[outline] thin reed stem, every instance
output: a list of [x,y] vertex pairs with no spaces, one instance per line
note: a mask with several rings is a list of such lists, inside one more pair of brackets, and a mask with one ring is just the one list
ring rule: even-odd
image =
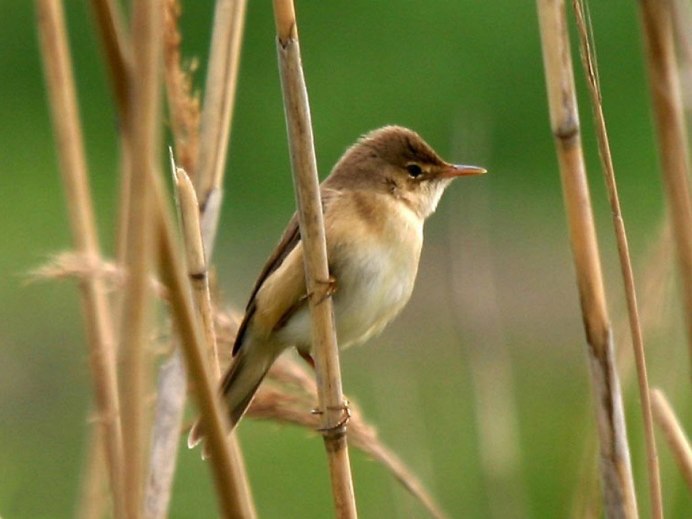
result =
[[105,516],[109,506],[109,499],[106,469],[107,465],[104,451],[103,436],[100,427],[90,427],[86,457],[81,473],[79,504],[75,515],[79,519],[100,519]]
[[581,144],[579,123],[564,1],[560,0],[537,0],[551,123],[560,167],[565,207],[577,277],[577,281],[587,342],[587,349],[598,427],[602,477],[606,515],[610,518],[634,518],[638,516],[636,500],[631,470],[620,384],[615,368],[613,337],[608,315],[595,230]]
[[[91,0],[91,5],[102,44],[115,102],[122,143],[120,151],[120,174],[119,213],[116,240],[116,254],[119,264],[124,263],[124,254],[128,232],[127,222],[129,213],[129,202],[131,171],[131,152],[130,139],[131,135],[128,126],[130,122],[130,107],[131,99],[129,93],[133,64],[131,37],[119,4],[116,0]],[[116,316],[120,309],[116,302]]]
[[673,234],[676,243],[678,266],[680,274],[682,295],[684,303],[683,316],[686,326],[689,351],[690,368],[692,371],[692,231],[692,204],[689,180],[689,166],[687,150],[687,138],[680,85],[676,63],[671,0],[640,0],[639,5],[644,31],[645,50],[656,130],[658,135],[659,151],[664,187],[670,211]]
[[328,457],[336,516],[340,518],[352,518],[357,516],[346,437],[347,411],[343,397],[332,301],[329,295],[329,277],[324,226],[308,98],[302,67],[294,7],[292,0],[274,0],[274,9],[277,33],[277,47],[293,176],[299,215],[300,232],[305,258],[306,283],[312,320],[313,353],[315,357],[319,406],[321,414],[321,428]]
[[247,0],[217,0],[215,11],[208,70],[200,130],[200,144],[196,170],[192,176],[197,194],[203,209],[212,190],[222,188],[230,130],[230,124],[232,119],[242,43]]
[[[47,87],[62,177],[66,195],[72,233],[76,249],[92,262],[100,263],[101,254],[97,235],[94,211],[90,193],[86,160],[63,10],[61,1],[38,0],[36,4],[38,16],[38,25]],[[89,361],[97,411],[97,420],[101,427],[112,494],[115,517],[123,517],[123,452],[115,358],[115,343],[114,330],[103,280],[98,277],[88,277],[80,281],[81,298],[89,349]]]
[[663,518],[663,505],[658,457],[656,447],[648,379],[642,331],[640,322],[634,278],[625,226],[620,204],[613,163],[604,116],[597,67],[590,40],[583,0],[573,0],[578,29],[582,61],[585,69],[595,123],[601,161],[609,198],[626,298],[633,350],[636,363],[647,453],[647,459],[650,501],[652,517],[659,519]]
[[659,389],[652,389],[652,398],[654,414],[657,424],[663,432],[675,460],[678,465],[690,492],[692,492],[692,448],[683,428],[682,427],[664,393]]
[[122,125],[127,123],[128,106],[130,101],[128,91],[132,66],[132,49],[130,45],[130,39],[123,19],[123,15],[116,0],[92,0],[90,1],[96,20],[96,25],[100,33],[104,45],[105,57],[111,77],[116,104],[118,108],[117,112],[121,119]]

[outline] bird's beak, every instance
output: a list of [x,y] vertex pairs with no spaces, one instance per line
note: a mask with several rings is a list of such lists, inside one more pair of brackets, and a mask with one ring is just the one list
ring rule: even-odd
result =
[[472,176],[477,175],[484,174],[488,171],[486,169],[481,167],[470,165],[451,164],[447,164],[442,170],[437,178],[452,178],[462,176]]

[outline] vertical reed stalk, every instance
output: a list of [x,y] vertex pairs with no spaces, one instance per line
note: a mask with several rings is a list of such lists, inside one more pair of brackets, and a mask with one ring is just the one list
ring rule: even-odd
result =
[[[131,101],[129,93],[133,63],[131,38],[118,2],[114,0],[91,0],[92,9],[94,13],[96,24],[101,39],[112,86],[117,112],[121,138],[120,161],[120,175],[119,214],[116,241],[116,252],[118,263],[123,265],[126,246],[126,240],[128,235],[127,222],[129,211],[129,201],[131,170],[131,134],[128,128],[130,121],[130,105]],[[116,316],[119,312],[119,305],[115,304]]]
[[321,428],[328,457],[334,502],[337,518],[352,518],[357,516],[346,437],[347,412],[343,397],[332,302],[329,296],[329,279],[324,226],[308,98],[302,68],[294,6],[292,0],[273,0],[277,32],[277,47],[293,176],[298,208],[301,238],[305,257],[306,282],[313,329],[312,333],[318,388],[318,397],[321,414]]
[[148,335],[150,294],[149,281],[151,270],[153,226],[149,178],[157,168],[159,102],[160,98],[161,18],[161,3],[156,1],[139,0],[133,4],[132,31],[133,48],[137,49],[133,64],[133,76],[138,80],[130,84],[131,106],[129,130],[131,138],[132,175],[130,181],[128,220],[124,256],[126,279],[123,296],[120,333],[123,373],[127,380],[123,387],[123,428],[127,515],[131,518],[142,517],[144,466],[146,436],[146,396],[149,392],[148,379],[150,360],[148,353]]
[[652,517],[659,519],[663,518],[663,507],[659,466],[654,433],[652,412],[642,331],[639,315],[634,277],[625,226],[621,210],[614,169],[603,111],[602,99],[594,54],[592,50],[583,2],[585,0],[573,0],[579,33],[581,55],[589,89],[603,171],[607,186],[626,298],[633,350],[636,363],[647,453],[647,459],[650,501]]
[[629,456],[620,386],[614,363],[614,350],[613,337],[607,310],[594,223],[582,152],[564,0],[538,0],[537,2],[551,123],[560,167],[564,200],[568,222],[587,343],[587,348],[598,428],[601,459],[601,475],[603,484],[606,516],[610,518],[636,518],[638,514]]
[[86,459],[81,474],[79,503],[75,516],[79,519],[100,519],[106,515],[106,511],[109,509],[110,495],[108,490],[106,469],[107,465],[104,453],[103,435],[99,426],[91,426],[89,432]]
[[[48,0],[38,0],[36,4],[42,56],[60,164],[75,248],[90,262],[99,264],[101,256],[90,192],[85,154],[63,11],[61,2]],[[114,330],[103,280],[95,276],[83,278],[80,282],[82,304],[90,351],[89,360],[98,418],[102,430],[107,466],[113,498],[114,517],[124,517],[123,507],[122,438],[115,358]]]
[[689,181],[689,166],[687,152],[687,137],[678,72],[676,64],[671,0],[640,0],[639,4],[645,38],[644,39],[655,123],[658,136],[660,158],[664,185],[670,211],[673,233],[677,250],[678,265],[681,279],[681,288],[684,305],[683,314],[686,326],[689,350],[690,365],[692,368],[692,231],[692,205]]

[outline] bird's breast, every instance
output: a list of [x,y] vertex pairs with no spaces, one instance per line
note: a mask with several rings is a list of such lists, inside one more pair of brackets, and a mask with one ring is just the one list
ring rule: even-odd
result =
[[[414,286],[422,244],[422,220],[403,204],[389,197],[370,199],[366,204],[377,203],[377,207],[364,206],[364,201],[353,197],[342,197],[325,213],[325,225],[330,272],[336,281],[336,288],[333,298],[338,344],[342,348],[362,342],[381,331],[402,309],[409,299]],[[278,333],[279,340],[283,343],[309,349],[311,340],[311,328],[309,308],[305,305],[296,312]],[[344,219],[343,214],[351,215]]]
[[330,251],[330,267],[337,284],[334,301],[338,340],[341,348],[364,341],[376,334],[401,311],[411,296],[416,276],[422,243],[422,221],[402,204],[386,198],[380,201],[383,216],[378,219],[362,218],[341,229],[332,228],[327,238]]

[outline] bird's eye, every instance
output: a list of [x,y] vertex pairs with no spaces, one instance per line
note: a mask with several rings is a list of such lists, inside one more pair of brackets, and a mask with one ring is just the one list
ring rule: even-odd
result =
[[415,178],[419,176],[423,173],[423,171],[420,165],[415,163],[410,163],[406,165],[406,169],[409,174],[412,178]]

